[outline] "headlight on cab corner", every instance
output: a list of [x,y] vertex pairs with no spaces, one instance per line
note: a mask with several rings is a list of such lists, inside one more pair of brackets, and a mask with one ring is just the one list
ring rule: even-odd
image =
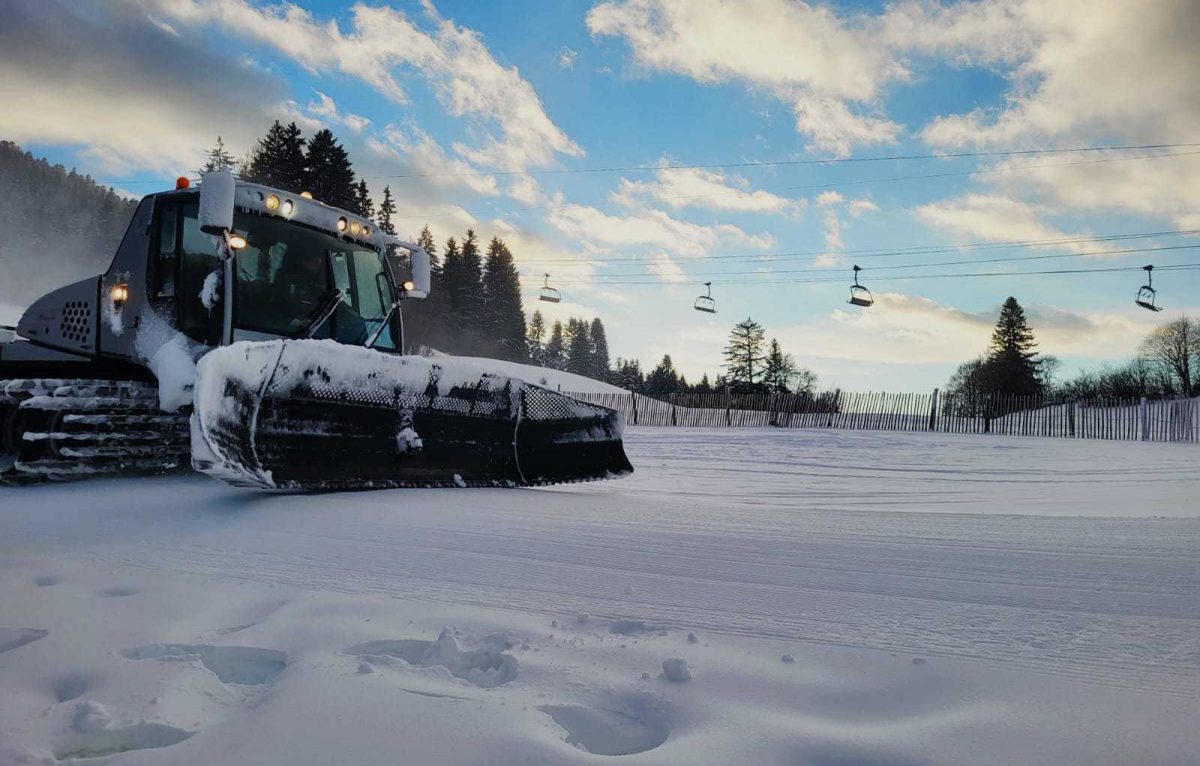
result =
[[408,292],[415,290],[415,283],[410,280],[404,282],[402,286],[405,291]]
[[114,284],[110,289],[110,299],[115,309],[121,309],[127,301],[129,296],[129,289],[126,283]]

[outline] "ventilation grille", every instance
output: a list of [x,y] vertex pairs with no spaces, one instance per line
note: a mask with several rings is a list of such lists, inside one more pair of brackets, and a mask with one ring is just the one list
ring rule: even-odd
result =
[[60,326],[60,333],[65,340],[85,345],[90,341],[90,304],[86,301],[68,301],[63,308]]

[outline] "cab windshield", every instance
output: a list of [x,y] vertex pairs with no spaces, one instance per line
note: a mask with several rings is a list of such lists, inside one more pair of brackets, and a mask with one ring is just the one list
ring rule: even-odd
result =
[[[235,256],[234,339],[258,334],[302,338],[315,322],[321,321],[311,337],[330,338],[349,345],[364,345],[385,321],[389,322],[372,345],[382,350],[396,350],[392,323],[387,317],[394,297],[384,257],[378,251],[294,223],[239,212],[234,219],[234,230],[248,242]],[[340,291],[340,299],[328,314],[336,291]]]

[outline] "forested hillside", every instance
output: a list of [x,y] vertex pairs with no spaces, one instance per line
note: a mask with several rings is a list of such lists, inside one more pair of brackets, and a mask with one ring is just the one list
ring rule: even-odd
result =
[[97,184],[89,177],[34,157],[13,143],[0,140],[0,269],[0,302],[23,306],[53,288],[103,271],[108,265],[124,233],[136,204]]

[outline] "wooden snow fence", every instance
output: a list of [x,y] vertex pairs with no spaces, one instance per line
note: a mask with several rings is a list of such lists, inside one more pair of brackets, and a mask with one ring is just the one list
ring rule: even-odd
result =
[[741,395],[722,392],[677,394],[655,397],[633,393],[569,393],[574,397],[621,411],[627,424],[641,426],[710,428],[725,427],[826,428],[860,430],[911,431],[1147,441],[1200,443],[1200,397],[1156,400],[1104,398],[1070,400],[1031,396],[990,395],[982,396],[946,396],[936,389],[929,394],[873,392],[857,393],[838,391],[816,395],[796,394],[757,394]]

